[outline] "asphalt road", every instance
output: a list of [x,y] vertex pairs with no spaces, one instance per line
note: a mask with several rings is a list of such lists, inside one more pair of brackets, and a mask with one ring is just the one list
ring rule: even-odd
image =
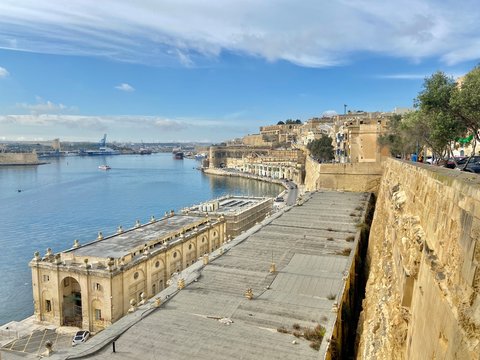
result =
[[[298,192],[298,188],[294,185],[291,186],[295,186],[294,188],[289,190],[287,199],[286,200],[286,205],[290,206],[295,205],[297,197]],[[291,184],[293,184],[292,182]]]

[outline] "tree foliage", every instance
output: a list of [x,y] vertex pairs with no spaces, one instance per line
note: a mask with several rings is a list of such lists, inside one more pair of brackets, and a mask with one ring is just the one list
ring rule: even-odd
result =
[[437,72],[426,78],[422,89],[415,100],[414,106],[416,110],[406,115],[401,120],[395,117],[390,121],[388,134],[381,137],[380,143],[389,145],[392,153],[399,154],[414,152],[414,148],[421,149],[425,146],[429,147],[437,158],[453,157],[452,150],[459,142],[465,143],[473,139],[473,151],[475,152],[476,141],[480,141],[480,67],[476,66],[464,78],[460,85],[451,77],[442,72]]
[[460,87],[460,89],[453,94],[450,100],[450,105],[455,115],[459,117],[466,128],[468,134],[474,136],[474,150],[477,142],[480,141],[480,132],[479,134],[480,126],[480,66],[476,66],[473,70],[466,74]]
[[321,162],[331,161],[334,157],[334,149],[332,143],[332,139],[328,136],[323,134],[321,138],[313,141],[308,144],[307,147],[313,157]]
[[[388,123],[387,133],[379,137],[379,142],[381,145],[388,146],[392,155],[399,156],[406,159],[406,155],[415,152],[418,141],[418,133],[413,132],[411,121],[404,121],[401,115],[394,114]],[[412,138],[412,132],[414,136]]]
[[430,77],[426,78],[424,84],[424,88],[419,94],[417,98],[417,125],[420,121],[424,131],[422,135],[425,144],[431,148],[436,157],[452,156],[451,151],[455,139],[464,135],[466,131],[466,127],[461,118],[457,114],[452,106],[452,99],[460,93],[457,85],[454,79],[441,72],[437,72]]

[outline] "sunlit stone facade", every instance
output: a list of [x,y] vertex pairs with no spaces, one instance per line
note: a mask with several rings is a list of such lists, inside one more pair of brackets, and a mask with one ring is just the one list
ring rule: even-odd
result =
[[158,220],[153,219],[147,224],[138,223],[132,228],[124,231],[120,226],[116,234],[104,237],[100,232],[96,241],[81,245],[76,240],[72,248],[59,253],[53,253],[49,248],[43,257],[37,252],[31,262],[34,305],[34,314],[37,320],[60,326],[75,326],[92,331],[100,331],[126,314],[130,307],[152,297],[166,287],[167,281],[176,273],[191,265],[204,255],[220,247],[226,239],[226,224],[224,216],[213,219],[205,216],[175,215],[173,212]]

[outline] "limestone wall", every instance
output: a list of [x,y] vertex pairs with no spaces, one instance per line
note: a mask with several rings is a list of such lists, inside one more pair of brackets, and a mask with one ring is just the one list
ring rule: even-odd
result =
[[384,164],[384,174],[381,181],[376,208],[369,239],[368,258],[370,271],[359,329],[360,341],[357,357],[361,359],[480,359],[480,176],[442,168],[404,162],[389,158]]
[[5,165],[9,165],[38,164],[39,162],[38,158],[36,153],[0,153],[0,166]]
[[306,170],[305,187],[307,191],[312,191],[322,189],[341,190],[359,192],[377,192],[382,172],[381,164],[376,162],[374,163],[348,163],[320,164],[309,157],[306,158]]

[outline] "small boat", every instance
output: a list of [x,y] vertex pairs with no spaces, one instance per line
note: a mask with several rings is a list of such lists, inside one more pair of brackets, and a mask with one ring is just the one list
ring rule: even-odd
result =
[[141,155],[148,155],[152,154],[152,150],[145,148],[140,148],[138,153]]
[[202,160],[205,158],[206,158],[206,154],[204,153],[197,153],[195,156],[195,160],[201,161]]
[[102,165],[98,166],[99,169],[104,170],[110,170],[111,168],[110,166],[106,165]]
[[183,151],[179,148],[176,148],[172,150],[173,158],[179,160],[183,160],[184,156],[184,155]]

